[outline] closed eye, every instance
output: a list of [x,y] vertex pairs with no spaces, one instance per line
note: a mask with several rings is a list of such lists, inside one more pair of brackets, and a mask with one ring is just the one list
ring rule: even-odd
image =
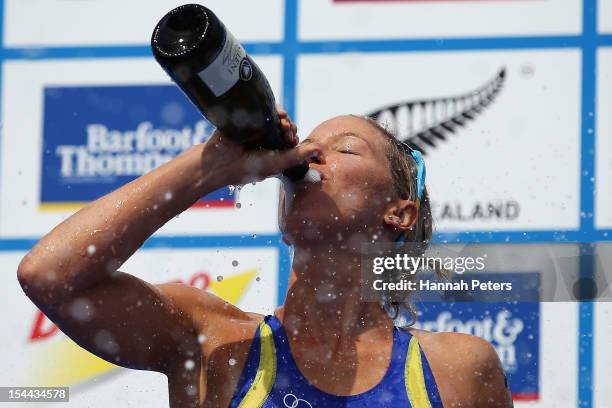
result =
[[345,153],[350,154],[357,155],[359,154],[355,152],[350,150],[340,150],[341,153]]

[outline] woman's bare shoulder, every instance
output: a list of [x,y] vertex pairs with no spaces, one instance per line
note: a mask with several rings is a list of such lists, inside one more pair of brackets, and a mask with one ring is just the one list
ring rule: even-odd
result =
[[468,406],[512,407],[512,402],[505,375],[499,358],[495,349],[491,343],[486,340],[476,336],[467,334],[450,332],[432,332],[411,328],[409,332],[416,337],[428,361],[433,373],[445,406],[460,403],[468,402]]
[[[494,348],[490,342],[477,336],[462,333],[452,332],[432,332],[413,328],[407,330],[416,337],[424,351],[427,355],[428,350],[436,354],[440,353],[453,355],[459,358],[465,358],[465,354],[473,355],[477,359],[496,357],[497,355]],[[458,352],[463,354],[457,355]]]

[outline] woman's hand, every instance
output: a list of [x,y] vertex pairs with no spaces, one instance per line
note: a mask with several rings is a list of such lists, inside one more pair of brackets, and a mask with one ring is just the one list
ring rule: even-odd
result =
[[292,148],[283,151],[261,150],[247,150],[240,144],[223,135],[217,129],[213,134],[204,144],[201,156],[204,177],[217,189],[227,185],[239,185],[262,180],[270,176],[280,173],[284,170],[299,164],[321,153],[319,147],[314,144],[309,144],[297,146],[298,142],[296,125],[292,122],[287,113],[281,106],[277,104],[277,110],[284,139]]

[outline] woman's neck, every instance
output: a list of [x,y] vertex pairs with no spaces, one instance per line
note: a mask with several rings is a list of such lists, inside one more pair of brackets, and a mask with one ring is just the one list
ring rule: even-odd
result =
[[278,310],[278,314],[289,336],[300,338],[300,342],[317,343],[336,347],[356,341],[367,331],[368,335],[387,337],[393,324],[392,320],[378,302],[366,302],[361,300],[361,255],[336,248],[320,250],[296,250],[293,262],[289,286],[284,306]]

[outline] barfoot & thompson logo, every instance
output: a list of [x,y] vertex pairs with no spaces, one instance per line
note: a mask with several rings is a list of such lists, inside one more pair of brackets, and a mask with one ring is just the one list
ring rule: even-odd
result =
[[[42,210],[72,211],[114,190],[171,160],[192,146],[203,142],[210,137],[214,129],[179,91],[176,87],[167,85],[136,86],[46,87],[44,92],[43,151],[41,175],[40,206]],[[235,206],[235,194],[225,187],[208,195],[196,203],[196,207]]]

